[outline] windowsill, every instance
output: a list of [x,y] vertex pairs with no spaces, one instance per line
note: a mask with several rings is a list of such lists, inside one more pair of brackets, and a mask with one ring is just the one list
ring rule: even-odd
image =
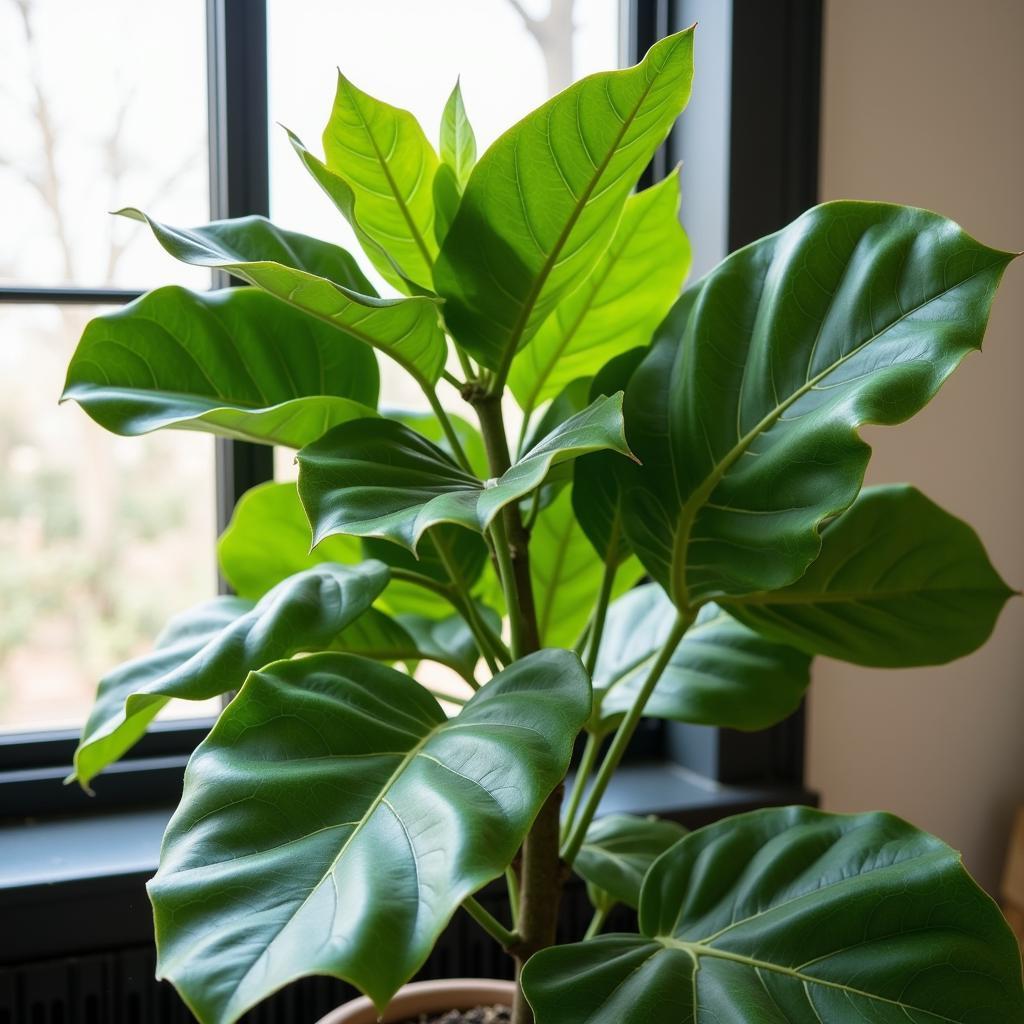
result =
[[[0,934],[0,963],[16,963],[125,945],[142,945],[152,941],[151,915],[142,886],[157,868],[161,838],[173,809],[166,807],[77,818],[29,820],[0,827],[0,916],[6,923]],[[715,783],[669,761],[628,764],[618,771],[601,805],[601,812],[656,813],[695,828],[717,818],[767,805],[815,802],[811,793],[789,785],[738,786]]]

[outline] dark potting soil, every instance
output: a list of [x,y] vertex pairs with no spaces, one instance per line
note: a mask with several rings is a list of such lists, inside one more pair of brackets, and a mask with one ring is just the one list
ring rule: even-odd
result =
[[466,1011],[453,1010],[440,1015],[422,1014],[417,1018],[408,1020],[405,1024],[508,1024],[511,1020],[511,1010],[507,1006],[500,1006],[479,1007]]

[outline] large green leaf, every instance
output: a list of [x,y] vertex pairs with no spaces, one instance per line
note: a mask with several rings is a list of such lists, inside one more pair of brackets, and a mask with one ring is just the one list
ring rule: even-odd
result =
[[[439,160],[413,114],[374,98],[357,88],[339,71],[336,98],[322,139],[327,170],[345,181],[354,194],[353,215],[360,232],[367,235],[392,258],[405,276],[423,288],[433,288],[433,262],[438,250],[433,228],[434,210],[432,187]],[[367,254],[374,259],[373,248]]]
[[[739,622],[713,603],[702,607],[697,618],[675,650],[644,710],[647,716],[692,723],[749,730],[762,729],[781,721],[797,708],[809,684],[810,657],[799,650],[763,636]],[[620,598],[610,606],[594,675],[594,710],[591,727],[597,734],[609,731],[634,704],[649,671],[671,632],[678,612],[657,584],[644,584]]]
[[171,699],[208,700],[238,687],[249,672],[274,660],[301,652],[326,648],[342,630],[369,607],[387,584],[388,569],[377,561],[351,567],[324,564],[282,581],[255,604],[240,598],[217,598],[175,618],[158,640],[152,653],[120,666],[100,682],[96,700],[74,756],[74,777],[85,787],[96,774],[123,755],[143,735],[150,722]]
[[812,209],[784,230],[734,253],[682,298],[661,329],[653,350],[632,378],[626,401],[627,433],[644,466],[629,476],[627,535],[649,571],[681,606],[722,596],[777,589],[799,578],[819,552],[821,522],[849,507],[859,490],[870,451],[856,431],[864,423],[897,424],[921,409],[967,353],[979,347],[995,288],[1011,256],[982,246],[949,221],[927,211],[876,203],[836,202]]
[[[564,489],[538,516],[531,532],[530,565],[539,631],[544,645],[572,647],[587,624],[596,603],[605,565],[595,554],[574,513],[570,492]],[[627,558],[617,571],[613,592],[616,596],[625,592],[641,577],[644,571],[636,558]]]
[[657,858],[687,834],[687,830],[674,822],[653,817],[641,817],[625,814],[613,814],[592,821],[572,867],[588,884],[592,901],[597,905],[620,902],[635,909],[639,907],[642,882],[648,870]]
[[783,590],[749,595],[727,605],[732,614],[760,632],[807,651],[867,665],[897,667],[944,663],[972,652],[986,641],[1004,604],[1012,593],[992,566],[976,533],[965,523],[948,514],[914,488],[900,485],[865,489],[851,507],[823,529],[821,554],[802,578]]
[[255,290],[238,288],[200,294],[172,285],[155,290],[125,306],[89,321],[70,364],[62,400],[73,399],[100,425],[118,434],[136,435],[162,428],[197,430],[242,439],[294,447],[302,447],[338,423],[372,415],[377,400],[378,372],[375,357],[367,347]]
[[531,341],[514,359],[508,384],[526,414],[578,377],[594,376],[608,360],[632,348],[649,345],[654,331],[677,297],[690,265],[690,246],[678,217],[680,196],[678,170],[658,184],[627,199],[615,236],[586,281],[555,308]]
[[395,670],[348,655],[319,655],[275,665],[252,675],[189,763],[181,805],[169,825],[158,874],[149,887],[155,910],[160,976],[171,979],[202,1024],[232,1024],[248,1008],[294,978],[317,973],[342,977],[368,993],[380,1008],[420,966],[461,901],[506,869],[541,806],[567,770],[573,739],[590,709],[589,683],[577,657],[554,649],[531,655],[498,674],[450,721],[425,689]]
[[611,241],[629,193],[688,100],[692,76],[692,28],[659,41],[636,68],[589,76],[548,101],[506,132],[487,150],[473,171],[434,271],[437,291],[446,298],[445,319],[457,341],[485,365],[504,374],[516,352],[529,341],[558,303],[584,282]]
[[162,224],[135,209],[126,209],[122,214],[148,223],[161,245],[175,258],[194,265],[222,269],[314,317],[389,355],[422,383],[437,383],[447,356],[447,345],[440,325],[438,301],[430,297],[378,298],[367,285],[362,291],[309,268],[303,256],[306,247],[328,244],[276,228],[260,217],[214,222],[202,228],[177,228]]
[[640,935],[609,935],[590,942],[547,949],[530,960],[523,974],[523,985],[539,1024],[819,1024],[1019,1024],[1024,1018],[1020,957],[1014,937],[993,901],[967,876],[958,854],[940,841],[887,814],[838,816],[801,807],[759,811],[722,821],[691,834],[656,860],[644,881],[640,905]]
[[313,527],[314,543],[336,533],[382,537],[414,550],[425,531],[446,522],[483,532],[504,506],[525,496],[539,486],[554,466],[592,451],[608,449],[629,455],[622,432],[621,395],[601,399],[563,423],[513,464],[500,478],[484,482],[460,469],[442,450],[402,424],[387,420],[352,421],[299,452],[299,493]]

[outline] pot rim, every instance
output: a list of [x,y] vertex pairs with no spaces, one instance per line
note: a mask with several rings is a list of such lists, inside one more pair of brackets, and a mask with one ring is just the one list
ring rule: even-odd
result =
[[380,1018],[371,1000],[364,996],[343,1005],[322,1018],[317,1024],[377,1024],[378,1020],[386,1024],[394,1024],[417,1014],[469,1009],[498,1002],[511,1005],[516,991],[516,982],[478,978],[462,978],[411,983],[401,988]]

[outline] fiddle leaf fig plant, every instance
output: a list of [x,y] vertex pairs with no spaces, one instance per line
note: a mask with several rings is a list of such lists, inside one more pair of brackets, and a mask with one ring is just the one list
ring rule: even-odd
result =
[[[514,1024],[694,1024],[706,1022],[1024,1022],[1020,961],[1008,927],[947,845],[886,814],[833,815],[806,808],[767,808],[688,833],[675,822],[600,811],[610,781],[643,716],[755,731],[781,721],[801,703],[817,653],[875,667],[929,666],[966,655],[985,642],[1010,594],[973,530],[909,486],[861,487],[870,454],[859,427],[902,422],[924,406],[965,356],[980,347],[995,289],[1011,255],[986,247],[934,212],[876,203],[829,202],[732,256],[682,293],[691,253],[679,220],[680,172],[639,193],[634,186],[690,98],[694,35],[692,29],[662,39],[635,68],[587,77],[526,116],[481,154],[458,85],[442,113],[437,149],[412,115],[367,95],[341,75],[319,158],[291,134],[297,155],[351,226],[369,264],[397,294],[379,295],[349,252],[252,217],[181,229],[129,209],[176,258],[228,272],[248,286],[203,293],[163,287],[87,325],[63,392],[104,428],[128,436],[159,429],[197,430],[296,450],[298,481],[265,484],[244,495],[218,547],[223,576],[235,591],[174,619],[151,653],[106,676],[76,755],[74,776],[84,787],[133,745],[167,701],[233,695],[192,757],[151,885],[161,977],[170,979],[201,1024],[231,1024],[286,983],[317,972],[354,983],[381,1009],[420,968],[455,913],[468,912],[519,968]],[[595,915],[585,935],[557,935],[559,898],[571,872],[585,881]],[[379,359],[411,377],[424,393],[423,410],[378,408]],[[634,932],[602,934],[618,904],[639,911]],[[508,912],[493,914],[475,897],[485,885],[508,888]],[[463,691],[439,682],[433,662],[458,674]]]

